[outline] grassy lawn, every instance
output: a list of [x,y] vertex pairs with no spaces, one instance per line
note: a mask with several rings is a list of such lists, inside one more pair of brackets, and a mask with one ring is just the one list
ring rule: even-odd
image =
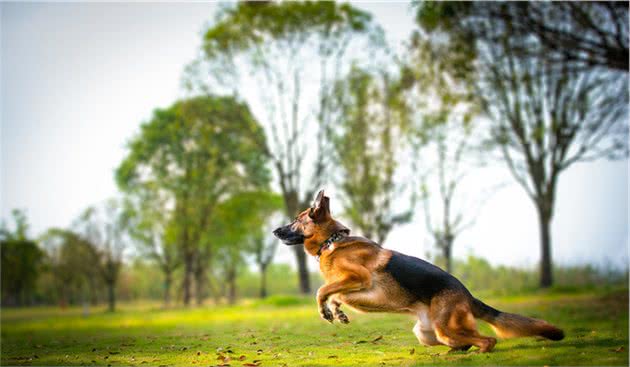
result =
[[[2,311],[1,365],[164,365],[297,366],[350,365],[373,366],[454,365],[628,365],[628,290],[561,293],[547,292],[508,298],[484,298],[486,302],[500,309],[546,319],[565,329],[567,337],[561,342],[544,341],[531,338],[500,340],[494,352],[482,355],[474,350],[449,354],[446,347],[426,347],[419,345],[411,330],[415,322],[411,317],[402,315],[347,313],[351,319],[350,325],[329,324],[320,319],[313,301],[290,302],[277,298],[264,303],[251,302],[235,307],[225,307],[161,310],[158,305],[140,304],[122,306],[120,311],[111,315],[98,308],[88,317],[82,317],[80,308],[61,310],[55,308],[7,309]],[[481,332],[492,335],[487,325],[480,321]]]

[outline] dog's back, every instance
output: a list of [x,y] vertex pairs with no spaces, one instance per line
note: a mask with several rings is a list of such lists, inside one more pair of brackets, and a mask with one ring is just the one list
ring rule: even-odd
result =
[[392,255],[384,270],[390,274],[399,284],[420,301],[428,305],[433,297],[443,291],[448,290],[460,292],[469,293],[461,282],[451,275],[440,268],[430,263],[418,258],[400,253],[392,250]]

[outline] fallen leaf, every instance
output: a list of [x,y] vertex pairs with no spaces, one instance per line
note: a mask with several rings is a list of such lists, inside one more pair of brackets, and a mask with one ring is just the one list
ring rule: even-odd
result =
[[238,359],[240,361],[242,361],[246,359],[246,356],[245,355],[241,355]]
[[113,355],[118,354],[120,354],[120,352],[116,351],[109,351],[109,354]]
[[202,353],[199,351],[195,354],[198,356]]
[[258,363],[245,363],[241,364],[244,366],[251,367],[256,367],[260,366],[260,362]]
[[617,352],[621,352],[625,350],[626,349],[622,346],[621,346],[611,351]]
[[412,348],[410,351],[410,355],[413,355],[415,352],[415,348]]
[[360,344],[367,343],[367,341],[365,340],[358,340],[360,341],[355,341],[354,344]]
[[382,338],[383,340],[383,336],[381,335],[379,336],[373,340],[372,339],[372,343],[374,343],[381,340]]
[[327,357],[330,359],[338,358],[339,357],[335,355],[331,355]]
[[263,350],[262,349],[258,349],[257,352],[258,356],[259,355],[263,353]]

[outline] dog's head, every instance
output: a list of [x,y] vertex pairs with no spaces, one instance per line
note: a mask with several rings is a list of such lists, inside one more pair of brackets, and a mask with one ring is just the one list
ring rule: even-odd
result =
[[312,242],[321,243],[325,241],[333,234],[339,232],[343,232],[348,235],[350,230],[332,218],[329,205],[330,201],[324,194],[324,190],[320,190],[312,206],[302,212],[296,217],[294,221],[273,231],[273,234],[287,245],[301,245],[307,242]]

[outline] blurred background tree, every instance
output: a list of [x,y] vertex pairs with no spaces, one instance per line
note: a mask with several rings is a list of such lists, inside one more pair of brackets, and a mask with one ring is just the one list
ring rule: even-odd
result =
[[[316,191],[324,184],[330,169],[330,157],[328,153],[332,148],[327,135],[331,127],[331,107],[334,82],[349,68],[347,50],[359,47],[368,48],[379,47],[380,31],[373,22],[370,15],[347,4],[306,1],[302,2],[239,2],[220,11],[214,22],[205,32],[203,40],[203,54],[188,68],[187,83],[192,90],[210,93],[222,88],[241,98],[251,106],[260,109],[258,119],[266,122],[269,147],[268,151],[283,198],[287,218],[292,218],[303,208],[309,205]],[[301,247],[294,247],[300,287],[305,294],[311,291],[305,253]]]
[[135,242],[140,256],[144,256],[152,260],[159,268],[163,277],[163,293],[164,307],[168,308],[171,303],[171,291],[175,271],[181,267],[181,253],[178,249],[173,214],[168,205],[168,195],[151,185],[146,185],[145,187],[139,188],[135,191],[135,195],[127,195],[124,205],[131,222],[129,227],[130,235]]
[[482,143],[483,136],[477,119],[481,113],[471,80],[472,76],[460,61],[470,55],[467,49],[451,50],[449,45],[436,42],[416,31],[412,35],[400,65],[406,85],[404,93],[409,105],[411,118],[410,130],[406,137],[410,142],[411,164],[418,183],[415,189],[422,205],[426,231],[437,249],[447,271],[452,272],[452,253],[454,244],[458,236],[472,225],[482,205],[501,185],[496,184],[476,192],[466,192],[466,179],[485,165],[487,152]]
[[400,156],[404,146],[401,142],[408,124],[408,112],[406,103],[402,96],[400,82],[393,76],[382,70],[374,73],[354,66],[345,79],[337,82],[335,89],[336,124],[332,131],[333,150],[338,172],[338,180],[344,202],[344,214],[359,230],[361,235],[383,244],[394,226],[411,221],[413,204],[406,210],[394,209],[394,202],[404,194],[405,187],[402,180],[395,180]]
[[51,277],[49,286],[56,292],[48,296],[54,299],[62,307],[80,302],[96,304],[103,299],[101,291],[106,285],[101,269],[101,261],[97,248],[79,234],[67,229],[51,228],[41,237],[40,241],[46,254],[46,270],[50,273]]
[[123,261],[124,252],[129,246],[129,219],[120,202],[114,199],[110,199],[102,205],[89,207],[76,220],[73,226],[82,242],[87,242],[89,248],[96,253],[96,267],[107,288],[108,307],[110,312],[115,311],[116,295],[115,291]]
[[12,211],[14,223],[14,230],[10,229],[4,220],[0,226],[0,239],[2,299],[2,305],[19,306],[32,303],[37,278],[40,271],[43,258],[43,254],[34,239],[28,238],[28,222],[25,213],[16,209]]
[[[217,206],[216,210],[215,219],[210,225],[208,231],[209,241],[215,244],[219,250],[219,263],[222,268],[227,286],[227,299],[230,304],[235,303],[237,295],[237,285],[236,281],[239,269],[245,264],[246,256],[252,254],[260,257],[259,264],[264,263],[265,270],[274,253],[262,247],[259,242],[263,236],[262,232],[267,219],[276,211],[280,210],[282,205],[281,197],[266,191],[242,192],[234,195]],[[264,280],[265,273],[263,272],[260,278]],[[275,250],[275,246],[270,248]]]
[[207,228],[211,223],[215,207],[231,193],[268,185],[269,175],[265,165],[267,160],[265,137],[261,128],[251,115],[247,106],[230,97],[203,96],[177,102],[168,109],[156,111],[152,120],[142,125],[141,132],[130,144],[130,152],[117,170],[117,181],[122,190],[129,195],[143,195],[147,187],[161,192],[171,204],[173,233],[169,233],[169,239],[177,243],[184,266],[183,299],[185,306],[190,303],[192,295],[192,281],[194,276],[197,284],[197,301],[201,302],[203,283],[213,251],[212,243],[208,242]]
[[564,3],[542,2],[512,3],[445,3],[423,2],[418,4],[417,22],[435,44],[448,44],[457,62],[462,61],[461,54],[473,55],[463,68],[459,65],[453,75],[474,84],[480,105],[492,121],[489,139],[499,150],[511,173],[533,201],[539,218],[541,255],[540,270],[540,287],[549,287],[553,284],[550,229],[559,174],[575,162],[606,158],[615,159],[627,156],[628,75],[627,71],[628,39],[628,7],[607,3]]

